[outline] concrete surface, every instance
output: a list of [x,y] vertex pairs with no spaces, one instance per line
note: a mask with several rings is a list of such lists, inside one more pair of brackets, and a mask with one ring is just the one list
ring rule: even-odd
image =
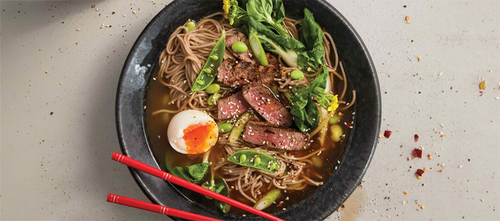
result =
[[[329,0],[353,24],[370,51],[378,71],[383,101],[383,116],[382,131],[387,129],[393,132],[390,138],[381,138],[375,155],[362,184],[339,211],[327,220],[499,220],[500,182],[500,113],[500,63],[500,1],[491,0],[445,1],[403,0],[359,1]],[[160,0],[150,1],[1,1],[1,193],[1,219],[9,220],[165,220],[164,216],[105,202],[107,192],[124,195],[141,200],[147,200],[130,175],[127,168],[110,160],[111,152],[119,150],[114,121],[114,100],[120,70],[133,43],[150,19],[171,1]],[[423,158],[408,161],[413,148],[424,147]],[[415,177],[415,170],[428,168],[420,180]],[[483,79],[487,81],[486,89],[481,93],[478,86]],[[419,142],[414,142],[414,134],[419,134]],[[404,19],[409,16],[409,25]]]

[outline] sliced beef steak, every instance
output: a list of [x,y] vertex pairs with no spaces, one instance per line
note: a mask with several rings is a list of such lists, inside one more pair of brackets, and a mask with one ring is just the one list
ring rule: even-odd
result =
[[302,133],[297,130],[289,128],[280,128],[265,122],[249,121],[246,126],[243,135],[243,139],[248,142],[259,145],[264,145],[273,148],[287,150],[297,150],[306,149],[309,145],[309,134]]
[[269,89],[264,86],[260,84],[255,85],[247,85],[243,87],[243,96],[253,109],[257,111],[265,120],[274,125],[288,127],[292,125],[292,117],[284,105],[279,102],[274,96]]
[[277,58],[269,53],[266,53],[266,57],[268,61],[268,65],[272,65],[276,67],[278,66],[279,62]]
[[[224,41],[226,44],[227,49],[231,52],[234,56],[242,61],[250,63],[257,63],[256,59],[252,56],[252,52],[250,48],[248,39],[246,37],[243,33],[239,32],[238,33],[232,36],[225,39]],[[246,52],[238,53],[233,51],[232,49],[232,45],[238,41],[244,42],[247,45],[248,49]]]
[[255,63],[251,63],[242,61],[237,61],[233,59],[228,58],[223,61],[218,69],[218,74],[217,79],[218,81],[228,85],[235,86],[246,85],[252,83],[261,83],[266,84],[274,80],[275,75],[279,73],[279,69],[274,66],[267,66],[265,67]]
[[250,106],[246,101],[243,96],[241,91],[238,92],[230,96],[223,98],[218,101],[218,119],[221,120],[228,119],[241,114],[248,110]]

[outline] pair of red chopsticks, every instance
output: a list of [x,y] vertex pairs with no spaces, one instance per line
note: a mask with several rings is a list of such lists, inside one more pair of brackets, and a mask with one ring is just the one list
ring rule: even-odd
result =
[[[144,172],[153,175],[162,179],[196,192],[215,199],[254,214],[270,220],[283,221],[283,220],[264,212],[232,199],[197,185],[185,180],[153,167],[116,152],[112,155],[112,159],[128,166]],[[107,201],[119,204],[168,215],[191,220],[218,220],[209,217],[203,216],[166,207],[125,197],[112,194],[108,194]]]

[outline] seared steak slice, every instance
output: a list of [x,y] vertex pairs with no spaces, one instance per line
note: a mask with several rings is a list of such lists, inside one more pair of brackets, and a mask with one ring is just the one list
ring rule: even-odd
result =
[[272,65],[276,67],[278,66],[279,62],[277,58],[269,53],[266,53],[266,57],[268,61],[268,65]]
[[243,139],[247,142],[259,145],[264,145],[273,148],[287,150],[297,150],[306,149],[309,145],[309,134],[302,133],[297,130],[290,128],[283,128],[277,127],[265,122],[249,121],[246,126],[243,135]]
[[292,125],[292,116],[288,111],[283,104],[281,104],[271,92],[270,90],[261,84],[259,85],[256,84],[252,85],[247,85],[243,87],[243,96],[253,109],[261,115],[265,120],[274,125],[288,127]]
[[243,97],[241,91],[238,92],[230,96],[223,98],[218,101],[218,119],[221,120],[228,119],[241,114],[248,110],[250,106]]
[[252,83],[262,83],[266,84],[274,80],[275,75],[279,73],[279,69],[274,66],[260,66],[259,64],[240,61],[239,62],[234,59],[225,59],[221,64],[218,69],[218,73],[217,80],[225,84],[233,86],[246,85]]
[[[252,56],[252,52],[250,48],[248,39],[246,37],[243,33],[239,32],[238,33],[232,36],[225,39],[226,46],[227,48],[234,56],[242,61],[252,63],[257,63],[256,59]],[[245,52],[239,53],[233,51],[232,49],[232,45],[237,41],[241,41],[245,43],[249,49]]]

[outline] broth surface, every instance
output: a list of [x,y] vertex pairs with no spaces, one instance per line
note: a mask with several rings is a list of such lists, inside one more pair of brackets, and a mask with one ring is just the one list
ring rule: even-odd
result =
[[[148,142],[154,157],[162,170],[168,171],[174,167],[179,166],[184,167],[202,162],[202,155],[187,155],[179,153],[172,148],[169,143],[167,137],[167,129],[170,121],[174,114],[165,113],[161,113],[154,115],[152,113],[161,109],[175,109],[176,105],[170,105],[169,89],[155,80],[159,69],[156,63],[148,83],[145,102],[145,116],[146,133]],[[308,149],[304,150],[289,152],[296,157],[304,156],[322,148],[326,149],[320,153],[318,157],[321,161],[321,167],[317,167],[310,165],[304,170],[305,174],[316,181],[325,181],[333,174],[344,151],[351,129],[345,125],[352,121],[352,112],[349,110],[343,112],[343,116],[338,124],[342,126],[345,137],[341,143],[332,141],[329,124],[325,142],[323,147],[317,140],[318,135],[312,138],[313,141]],[[281,197],[276,201],[277,203],[264,210],[270,213],[279,211],[298,203],[306,198],[321,186],[312,186],[308,185],[304,190],[291,190],[283,191]],[[211,200],[207,200],[203,195],[178,187],[182,194],[194,201],[201,203],[203,206],[216,209]],[[210,160],[215,166],[225,154],[224,148],[217,144],[211,149]],[[234,182],[228,182],[230,197],[246,204],[253,206],[251,202],[242,196],[238,191],[234,189]],[[234,214],[244,214],[242,210],[232,207],[229,213]],[[343,85],[338,81],[335,85],[336,92],[341,91]],[[265,184],[261,190],[266,190],[269,184]],[[346,94],[347,100],[350,100],[350,94]],[[209,177],[210,169],[204,179]],[[215,175],[220,175],[216,170]],[[203,183],[206,180],[202,180],[199,184]]]

